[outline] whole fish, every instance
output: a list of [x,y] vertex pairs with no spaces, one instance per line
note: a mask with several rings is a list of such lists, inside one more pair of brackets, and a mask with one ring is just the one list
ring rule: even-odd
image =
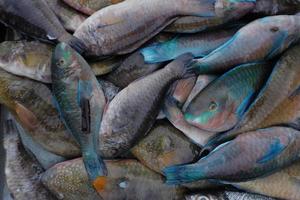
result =
[[98,11],[91,16],[76,30],[74,35],[83,41],[88,49],[87,55],[94,56],[105,56],[115,54],[126,54],[134,51],[147,41],[163,30],[164,28],[175,20],[177,16],[184,15],[211,16],[215,16],[215,0],[164,0],[166,1],[156,0],[151,1],[145,0],[128,0],[123,2],[110,6],[104,8]]
[[16,128],[11,120],[5,121],[6,127],[4,134],[4,142],[7,155],[6,158],[6,169],[5,169],[8,188],[12,195],[14,199],[19,200],[37,199],[42,200],[54,200],[55,198],[45,189],[40,180],[41,175],[43,171],[42,167],[33,159],[29,156],[22,145],[17,132]]
[[59,113],[56,108],[51,91],[45,85],[38,82],[16,76],[8,73],[0,69],[0,103],[6,107],[18,122],[26,131],[30,136],[35,141],[45,149],[53,153],[65,157],[70,158],[81,155],[78,145],[59,117]]
[[[155,199],[159,200],[168,199],[184,199],[183,189],[176,187],[171,187],[164,184],[161,175],[155,173],[134,160],[113,160],[111,161],[105,161],[108,168],[108,174],[106,187],[104,189],[100,194],[103,199],[124,200],[122,199],[140,200]],[[42,178],[42,181],[47,188],[60,199],[69,200],[84,200],[88,199],[95,200],[99,199],[94,191],[88,183],[88,178],[81,158],[61,163],[46,171]]]
[[46,0],[47,3],[51,9],[55,14],[66,30],[73,32],[86,20],[87,16],[71,8],[60,0]]
[[85,1],[79,0],[63,0],[65,3],[77,10],[87,15],[91,15],[95,12],[107,6],[118,3],[124,1],[122,0],[83,0]]
[[213,192],[202,192],[198,194],[190,195],[185,198],[187,200],[275,200],[272,198],[255,194],[247,193],[243,192],[231,191],[219,191],[215,192],[215,191]]
[[235,139],[221,145],[205,157],[193,164],[166,167],[163,172],[167,179],[167,184],[177,184],[206,179],[214,179],[220,181],[232,182],[245,181],[270,174],[290,165],[295,161],[299,160],[298,153],[300,149],[300,132],[291,128],[279,127],[271,127],[271,128],[256,130],[258,131],[248,132],[240,135]]
[[181,109],[182,106],[188,97],[192,90],[195,84],[196,78],[195,76],[190,78],[181,80],[173,84],[172,89],[169,93],[165,98],[164,104],[162,109],[165,114],[167,118],[172,124],[192,141],[199,146],[203,146],[207,143],[209,139],[215,135],[215,133],[210,132],[202,130],[188,123],[185,119]]
[[[165,121],[158,121],[146,137],[142,139],[139,143],[132,148],[131,151],[136,158],[143,164],[158,173],[162,174],[162,169],[170,165],[192,162],[198,158],[201,149],[196,145],[190,142],[180,131],[175,128],[169,123]],[[186,184],[183,186],[192,189],[203,189],[216,187],[216,185],[208,181],[204,180],[194,183],[190,184]]]
[[99,133],[103,110],[106,102],[104,94],[94,74],[86,62],[78,53],[65,43],[61,43],[57,45],[53,54],[51,67],[53,84],[52,85],[54,95],[56,98],[60,113],[66,125],[80,146],[84,163],[90,180],[97,191],[101,191],[105,186],[106,167],[102,159],[98,154],[98,135]]
[[[208,55],[200,59],[196,59],[192,66],[193,66],[198,73],[210,73],[223,72],[237,65],[252,62],[257,62],[273,58],[284,51],[291,45],[299,41],[300,35],[300,16],[294,15],[277,15],[256,20],[240,29],[231,39]],[[243,47],[247,46],[247,48]]]
[[43,41],[47,41],[55,43],[58,41],[61,42],[65,42],[69,44],[80,53],[84,52],[86,47],[81,41],[67,32],[61,24],[58,19],[50,8],[44,0],[0,0],[0,21],[5,24],[31,37],[39,39]]
[[132,54],[125,59],[116,69],[104,76],[102,77],[106,80],[121,88],[126,88],[129,84],[138,79],[148,75],[152,73],[164,65],[163,63],[149,64],[145,63],[143,55],[138,51]]
[[297,200],[300,199],[300,188],[299,184],[300,168],[300,163],[297,162],[292,165],[277,172],[268,176],[245,182],[232,183],[232,185],[240,189],[269,196],[276,198],[283,199]]
[[233,138],[239,134],[248,131],[269,127],[274,125],[291,124],[300,118],[300,95],[299,91],[300,83],[300,71],[299,67],[300,63],[300,45],[297,45],[286,52],[279,60],[266,84],[255,100],[249,107],[247,111],[235,128],[230,131],[220,135],[210,141],[207,146],[220,144]]
[[259,91],[264,84],[270,71],[272,66],[268,63],[253,63],[249,64],[245,64],[234,68],[212,82],[195,97],[189,105],[184,113],[185,119],[191,124],[201,129],[213,132],[222,132],[230,129],[236,125],[246,110],[247,107],[256,96]]
[[33,140],[25,130],[15,121],[13,122],[16,124],[16,128],[20,137],[22,143],[27,152],[35,159],[37,160],[39,164],[44,168],[42,169],[47,169],[58,163],[62,162],[66,160],[66,158],[59,156],[48,151],[44,149],[41,145],[34,141]]
[[190,35],[178,35],[171,39],[165,42],[159,43],[152,46],[146,47],[140,50],[139,50],[143,56],[146,63],[157,63],[172,60],[182,54],[190,52],[196,57],[203,57],[205,56],[223,44],[233,36],[237,29],[231,29],[229,30],[224,30],[216,32],[209,32],[201,33]]
[[188,70],[188,66],[193,58],[191,54],[184,54],[172,62],[162,69],[134,82],[129,85],[116,95],[114,99],[110,103],[103,117],[100,134],[100,147],[101,153],[108,157],[115,157],[129,150],[141,137],[145,136],[152,126],[153,125],[162,105],[164,96],[173,82],[185,76]]
[[[13,74],[26,77],[32,79],[46,83],[51,83],[51,60],[53,48],[51,45],[46,44],[36,41],[5,41],[0,44],[0,68],[1,68]],[[122,58],[108,58],[102,61],[92,62],[91,66],[93,70],[96,75],[100,75],[108,73],[119,66],[121,63]]]

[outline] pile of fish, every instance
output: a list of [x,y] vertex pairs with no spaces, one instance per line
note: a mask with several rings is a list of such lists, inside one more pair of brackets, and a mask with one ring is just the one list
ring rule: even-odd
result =
[[300,199],[300,0],[90,0],[0,0],[1,41],[0,46],[0,102],[1,106],[0,163],[0,197],[4,189],[8,193],[4,199],[31,200],[95,200],[99,199],[158,200],[182,199],[197,200],[245,200]]

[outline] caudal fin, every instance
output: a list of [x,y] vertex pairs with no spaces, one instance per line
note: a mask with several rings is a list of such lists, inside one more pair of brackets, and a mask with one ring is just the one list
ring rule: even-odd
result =
[[196,164],[192,164],[190,165],[178,165],[167,167],[162,171],[164,175],[166,178],[166,184],[173,185],[177,185],[179,184],[193,182],[201,179],[202,178],[201,173],[202,172],[198,169]]
[[213,17],[216,15],[215,12],[215,6],[216,0],[182,0],[180,1],[184,1],[184,7],[183,5],[180,9],[180,13],[183,15],[192,15],[202,17]]

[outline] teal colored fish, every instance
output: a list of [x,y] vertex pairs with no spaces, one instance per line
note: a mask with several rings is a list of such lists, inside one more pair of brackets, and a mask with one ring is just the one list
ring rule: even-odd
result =
[[147,47],[140,50],[141,53],[144,57],[145,63],[157,63],[172,60],[182,54],[187,53],[192,53],[194,57],[203,57],[205,56],[223,44],[233,36],[237,29],[231,29],[229,30],[225,30],[214,32],[207,32],[190,35],[179,35],[170,40]]
[[251,64],[244,64],[233,69],[223,75],[212,82],[205,88],[191,101],[184,114],[186,120],[191,124],[201,129],[213,132],[222,132],[231,129],[239,120],[251,102],[257,94],[265,82],[269,73],[273,67],[267,63],[253,63]]
[[299,159],[300,143],[300,132],[291,128],[279,127],[270,127],[272,128],[262,129],[256,131],[244,133],[233,140],[221,145],[205,157],[193,164],[166,167],[163,172],[167,179],[167,184],[177,184],[206,179],[211,179],[229,182],[238,182],[250,180],[259,177],[281,170],[281,169],[290,165]]
[[280,15],[276,16],[267,17],[256,20],[240,29],[230,40],[203,58],[197,59],[195,61],[192,65],[198,73],[209,73],[224,72],[237,65],[252,62],[257,62],[271,59],[281,53],[293,44],[300,40],[300,16],[294,15]]
[[64,43],[61,43],[57,45],[53,54],[51,70],[52,70],[53,92],[56,98],[59,109],[67,127],[80,145],[85,166],[90,180],[97,191],[99,191],[103,189],[105,183],[106,167],[101,157],[97,155],[98,143],[98,137],[102,115],[105,104],[105,96],[95,76],[84,59],[68,45]]

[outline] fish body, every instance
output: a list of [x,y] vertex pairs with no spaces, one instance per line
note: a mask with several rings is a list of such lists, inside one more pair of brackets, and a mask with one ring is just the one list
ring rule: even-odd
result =
[[103,117],[100,133],[100,143],[101,153],[105,155],[105,157],[114,157],[129,150],[136,142],[148,132],[154,123],[157,116],[160,110],[164,96],[173,82],[183,77],[187,71],[187,65],[191,62],[192,56],[191,54],[184,54],[172,62],[162,69],[155,72],[130,84],[116,95],[114,99],[110,103]]
[[6,151],[6,165],[5,169],[7,184],[8,188],[14,199],[21,200],[35,199],[44,200],[53,200],[55,199],[45,187],[41,184],[40,178],[43,172],[42,168],[37,161],[31,158],[27,153],[21,143],[21,141],[18,135],[18,132],[12,120],[8,120],[4,123],[6,128],[4,135],[4,143]]
[[50,8],[44,0],[0,0],[0,21],[8,26],[12,27],[20,32],[32,37],[45,41],[54,43],[58,41],[61,42],[65,42],[71,45],[75,49],[79,52],[85,51],[85,47],[83,43],[79,40],[67,32],[61,24],[58,19]]
[[[152,171],[135,160],[112,160],[110,161],[105,161],[108,169],[107,185],[100,194],[103,199],[121,200],[125,199],[138,200],[156,199],[160,200],[169,199],[182,199],[184,198],[182,189],[177,187],[171,187],[164,184],[162,176]],[[83,200],[90,199],[95,200],[100,199],[88,183],[88,179],[83,163],[82,159],[76,159],[58,164],[45,172],[42,178],[42,181],[47,188],[60,199],[69,200]]]
[[242,134],[233,140],[219,146],[209,154],[201,159],[197,163],[186,165],[168,167],[163,170],[164,174],[167,178],[167,184],[177,184],[206,179],[212,179],[229,182],[240,182],[250,180],[276,172],[290,165],[296,161],[299,160],[298,153],[300,149],[300,132],[291,128],[279,127],[270,127],[272,128],[262,129],[255,131]]
[[194,57],[203,57],[205,56],[223,44],[233,36],[236,30],[234,29],[232,30],[224,30],[216,32],[209,32],[201,33],[190,35],[177,35],[172,39],[168,41],[156,44],[152,46],[146,47],[140,50],[139,50],[143,56],[146,63],[157,63],[172,60],[182,54],[187,53],[192,53]]
[[122,0],[83,0],[85,1],[79,0],[63,0],[65,3],[77,10],[87,15],[91,15],[97,11],[107,6],[118,3],[124,1]]
[[112,101],[113,98],[118,94],[121,89],[117,87],[113,84],[107,81],[103,80],[99,78],[98,77],[98,81],[102,88],[107,101],[109,102]]
[[232,183],[232,185],[240,189],[259,194],[266,195],[272,197],[281,199],[285,199],[296,200],[300,198],[299,181],[300,169],[299,171],[300,162],[295,162],[294,164],[268,176],[258,178],[254,180],[244,182]]
[[210,16],[215,15],[215,7],[214,9],[215,0],[177,0],[179,1],[169,0],[164,1],[156,0],[151,1],[145,0],[129,0],[110,6],[104,8],[98,11],[91,16],[76,30],[74,35],[83,41],[89,51],[85,53],[90,56],[105,56],[115,54],[126,54],[134,51],[147,41],[159,33],[168,25],[175,20],[177,16],[184,15]]
[[283,125],[294,124],[300,116],[300,105],[299,101],[300,97],[299,91],[300,83],[300,76],[299,78],[300,70],[299,68],[300,62],[299,54],[300,48],[299,44],[286,52],[280,59],[274,68],[266,84],[262,89],[253,103],[249,107],[238,124],[231,130],[218,136],[210,141],[208,145],[220,144],[244,132],[277,125]]
[[106,168],[102,158],[98,154],[98,137],[103,110],[106,102],[104,94],[95,76],[87,63],[78,53],[65,43],[61,43],[57,45],[53,54],[51,67],[53,84],[52,84],[54,96],[55,96],[60,113],[66,125],[80,146],[85,165],[89,178],[96,189],[101,190],[103,186],[102,183],[106,174]]
[[[228,41],[205,57],[195,60],[193,66],[198,73],[210,73],[223,72],[237,65],[252,62],[257,62],[270,59],[281,53],[293,44],[299,41],[300,33],[300,16],[294,15],[280,15],[276,16],[272,16],[259,19],[252,22],[242,28]],[[247,48],[243,47],[247,46]]]
[[195,97],[191,102],[184,113],[185,120],[191,124],[201,129],[212,132],[222,132],[230,129],[236,125],[246,110],[248,106],[258,93],[261,88],[264,84],[271,69],[271,65],[268,63],[253,63],[249,64],[245,64],[234,68],[212,82]]
[[87,16],[71,8],[60,0],[46,0],[47,3],[51,9],[55,14],[57,16],[59,20],[66,30],[73,32],[84,22],[87,17]]
[[67,158],[72,157],[79,156],[80,152],[78,145],[59,117],[59,113],[56,108],[53,99],[54,98],[47,86],[38,82],[16,76],[8,73],[2,70],[1,70],[0,77],[0,103],[6,107],[18,122],[26,131],[30,136],[35,141],[47,150],[53,153]]
[[247,193],[243,192],[231,191],[219,191],[215,192],[205,192],[197,194],[186,196],[185,200],[275,200],[272,198],[255,194]]
[[295,14],[300,9],[299,5],[300,5],[299,1],[295,0],[258,0],[255,7],[251,12],[250,14],[263,15],[263,16],[270,15],[290,14]]
[[[18,41],[5,41],[0,44],[0,67],[6,71],[19,76],[22,76],[45,83],[52,83],[51,74],[51,60],[53,49],[51,45],[43,43],[36,41],[29,41],[22,40]],[[96,75],[100,75],[108,73],[113,70],[117,68],[122,62],[122,58],[113,57],[100,61],[95,61],[90,63],[92,69]]]

